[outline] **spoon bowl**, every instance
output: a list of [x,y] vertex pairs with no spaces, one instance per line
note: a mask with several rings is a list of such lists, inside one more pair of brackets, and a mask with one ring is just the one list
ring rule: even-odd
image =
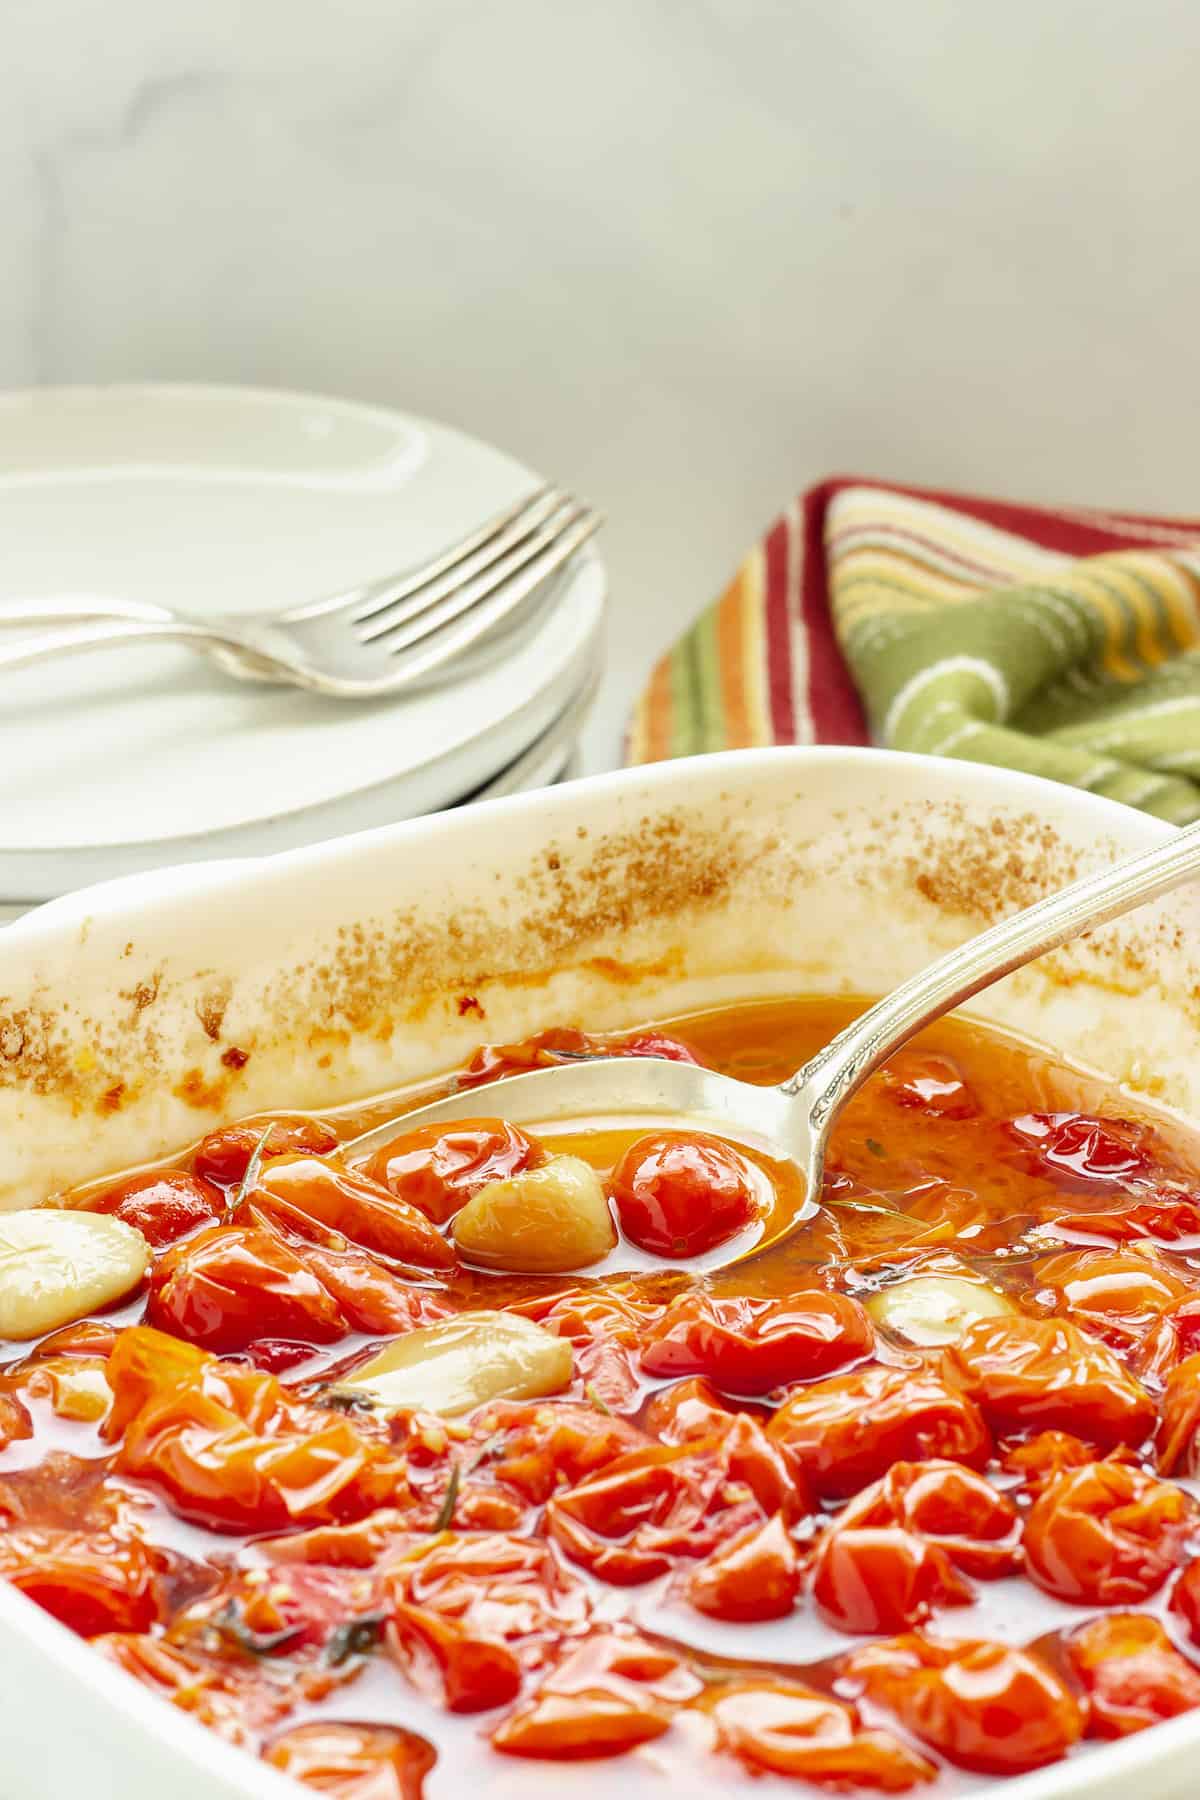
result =
[[916,1033],[995,982],[1043,954],[1167,892],[1200,873],[1200,826],[1191,826],[1164,845],[1074,883],[993,926],[921,970],[858,1017],[782,1085],[764,1088],[690,1064],[648,1057],[588,1057],[501,1080],[493,1108],[482,1107],[478,1087],[458,1092],[378,1126],[344,1147],[356,1160],[408,1130],[497,1112],[513,1123],[535,1127],[561,1123],[687,1125],[745,1142],[798,1167],[804,1176],[804,1201],[772,1234],[729,1256],[727,1263],[743,1262],[789,1239],[817,1210],[828,1138],[840,1109],[870,1075]]

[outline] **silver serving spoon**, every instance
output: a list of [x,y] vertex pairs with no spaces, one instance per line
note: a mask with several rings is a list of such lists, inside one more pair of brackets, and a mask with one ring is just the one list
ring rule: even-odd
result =
[[[829,1133],[840,1110],[862,1083],[914,1034],[1005,975],[1087,931],[1169,892],[1200,872],[1200,826],[1192,826],[1158,848],[1079,881],[1004,920],[933,962],[864,1012],[791,1077],[777,1087],[761,1087],[696,1066],[650,1058],[597,1058],[505,1078],[493,1088],[463,1090],[373,1129],[344,1147],[355,1160],[401,1133],[428,1124],[495,1114],[525,1126],[594,1119],[688,1122],[757,1145],[779,1159],[791,1159],[807,1176],[804,1206],[768,1242],[778,1246],[816,1212]],[[748,1254],[760,1254],[769,1244],[760,1239]]]

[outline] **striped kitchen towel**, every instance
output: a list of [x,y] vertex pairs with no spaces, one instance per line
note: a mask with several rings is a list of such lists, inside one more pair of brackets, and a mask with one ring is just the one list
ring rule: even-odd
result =
[[725,748],[796,743],[867,743],[1011,766],[1090,789],[1180,824],[1200,818],[1200,521],[1157,519],[1078,508],[1045,509],[845,478],[823,482],[798,500],[750,553],[722,597],[659,663],[633,714],[627,760],[643,762]]

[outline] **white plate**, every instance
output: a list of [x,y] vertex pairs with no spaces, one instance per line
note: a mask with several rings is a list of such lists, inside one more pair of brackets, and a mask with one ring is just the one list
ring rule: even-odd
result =
[[[6,900],[32,899],[163,863],[283,849],[440,808],[487,782],[526,750],[562,712],[596,661],[605,587],[603,564],[586,548],[550,593],[534,623],[505,646],[505,658],[440,689],[377,703],[339,703],[296,690],[238,684],[186,650],[155,645],[50,663],[5,676],[0,707],[0,767],[22,773],[0,791],[0,894]],[[500,451],[425,420],[343,401],[253,390],[151,386],[45,390],[0,396],[0,601],[88,592],[168,604],[196,613],[289,606],[422,559],[533,486],[540,478]]]

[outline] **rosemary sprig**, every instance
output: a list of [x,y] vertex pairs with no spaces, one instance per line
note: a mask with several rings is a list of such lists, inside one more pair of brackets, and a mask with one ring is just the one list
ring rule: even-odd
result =
[[324,1660],[328,1666],[337,1668],[353,1657],[369,1654],[379,1644],[386,1621],[386,1615],[382,1613],[363,1614],[344,1622],[331,1634],[324,1651]]
[[258,1184],[265,1152],[273,1127],[273,1123],[268,1125],[257,1142],[248,1162],[242,1181],[230,1192],[230,1206],[231,1210],[245,1200]]
[[594,1383],[589,1381],[584,1385],[584,1394],[590,1405],[602,1414],[609,1417],[614,1417],[612,1410],[599,1394],[595,1387]]
[[458,1498],[461,1475],[461,1466],[457,1458],[452,1465],[448,1483],[431,1531],[438,1534],[447,1530],[451,1527]]
[[303,1635],[303,1625],[290,1625],[270,1633],[256,1633],[247,1625],[237,1598],[231,1597],[209,1623],[221,1642],[247,1655],[258,1657],[270,1656],[283,1649]]

